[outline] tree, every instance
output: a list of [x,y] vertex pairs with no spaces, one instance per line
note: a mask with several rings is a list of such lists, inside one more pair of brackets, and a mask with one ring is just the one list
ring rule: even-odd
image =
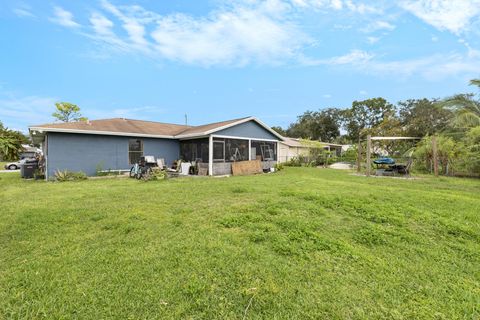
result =
[[[440,106],[454,112],[455,116],[452,123],[454,127],[461,128],[470,128],[475,127],[480,125],[480,100],[476,100],[474,94],[458,94],[443,100],[439,103]],[[470,81],[470,84],[480,87],[480,79],[475,79]]]
[[395,107],[383,98],[379,97],[380,98],[374,98],[361,101],[354,101],[351,108],[347,110],[343,113],[343,118],[348,135],[349,138],[353,141],[357,141],[361,135],[362,136],[368,133],[368,130],[374,128],[384,121],[385,118],[392,117],[395,113]]
[[279,134],[283,136],[286,136],[286,131],[282,128],[279,126],[274,126],[270,128],[272,129],[278,133]]
[[401,101],[398,103],[401,126],[404,130],[404,134],[408,136],[421,137],[428,135],[430,135],[444,131],[449,125],[453,116],[452,112],[445,108],[440,107],[435,100],[431,100],[425,98],[421,99],[410,99],[405,101]]
[[11,130],[5,127],[0,120],[0,157],[4,159],[9,161],[18,159],[20,153],[23,149],[22,144],[28,142],[28,137],[27,139],[25,135],[18,131]]
[[331,142],[340,135],[341,117],[342,111],[336,108],[328,108],[317,112],[311,111],[307,111],[298,117],[296,122],[290,125],[287,131],[288,136],[299,138],[307,138],[313,140],[318,140],[326,142]]
[[57,102],[59,103],[55,103],[55,105],[57,110],[51,115],[58,120],[63,122],[82,121],[86,121],[87,119],[86,117],[82,117],[80,113],[80,108],[76,105],[71,103],[65,102]]

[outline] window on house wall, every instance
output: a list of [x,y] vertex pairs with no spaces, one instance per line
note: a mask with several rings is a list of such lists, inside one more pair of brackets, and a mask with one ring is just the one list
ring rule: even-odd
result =
[[130,164],[134,164],[138,162],[143,155],[143,141],[139,139],[129,139],[129,147],[128,151],[129,161]]

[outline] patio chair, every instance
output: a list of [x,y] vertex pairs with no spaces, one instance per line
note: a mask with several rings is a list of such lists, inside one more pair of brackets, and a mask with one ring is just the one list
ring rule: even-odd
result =
[[398,173],[401,174],[408,176],[410,176],[410,171],[413,164],[413,159],[411,158],[410,157],[405,166],[402,166],[398,168]]
[[158,158],[157,160],[157,164],[159,168],[163,170],[166,167],[165,160],[164,158]]

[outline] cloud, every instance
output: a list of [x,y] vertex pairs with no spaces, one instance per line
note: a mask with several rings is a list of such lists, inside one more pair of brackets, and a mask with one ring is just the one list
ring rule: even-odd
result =
[[400,3],[400,6],[425,22],[440,30],[446,30],[456,34],[458,34],[468,29],[472,20],[480,14],[480,0],[405,0]]
[[[252,63],[271,64],[281,63],[294,58],[303,47],[311,42],[310,38],[299,29],[289,18],[289,7],[284,1],[274,0],[236,4],[213,11],[205,17],[195,17],[184,14],[177,14],[160,15],[136,5],[128,6],[116,6],[106,0],[102,0],[100,9],[91,13],[88,26],[84,35],[116,50],[124,52],[139,52],[155,58],[164,59],[202,66],[223,65],[241,66]],[[121,27],[125,33],[119,33],[117,26]]]
[[[149,118],[153,114],[164,114],[168,111],[164,108],[155,106],[142,106],[144,107],[128,108],[121,108],[115,109],[111,112],[116,116],[121,117],[128,117],[139,118],[139,113],[141,119],[143,114],[143,118]],[[147,114],[149,115],[144,115]]]
[[51,21],[65,27],[71,28],[75,28],[80,27],[80,26],[81,25],[74,21],[73,14],[70,12],[60,7],[56,6],[54,8],[54,17],[50,18]]
[[22,4],[12,10],[14,14],[16,14],[18,17],[22,18],[26,17],[27,18],[34,18],[35,16],[31,11],[31,7],[25,4]]
[[395,29],[395,26],[387,21],[378,20],[368,24],[366,27],[361,29],[361,31],[366,33],[370,33],[378,31],[383,30],[391,31]]
[[151,35],[155,40],[155,48],[162,56],[172,60],[177,60],[192,64],[212,65],[216,64],[237,65],[244,65],[255,61],[270,64],[294,57],[304,44],[308,41],[306,36],[292,24],[286,23],[281,23],[262,10],[252,10],[244,8],[237,8],[232,11],[218,12],[205,19],[197,19],[181,14],[166,17],[158,21],[158,27]]
[[365,4],[358,1],[344,0],[290,0],[291,4],[296,7],[300,8],[309,9],[329,9],[340,10],[345,9],[351,12],[361,14],[377,14],[382,13],[382,8],[374,6]]
[[466,55],[457,53],[447,54],[436,54],[418,58],[392,61],[372,60],[353,65],[356,69],[366,73],[374,74],[380,76],[390,76],[394,75],[401,78],[406,79],[414,75],[419,75],[430,81],[438,81],[452,76],[473,77],[480,72],[480,55],[472,55],[469,51]]
[[376,37],[370,36],[368,38],[367,36],[367,41],[369,44],[373,44],[377,43],[380,39],[380,37]]
[[374,55],[361,50],[353,50],[349,53],[344,55],[331,58],[327,60],[327,64],[334,65],[358,64],[363,64],[371,60],[374,56]]
[[57,100],[57,98],[36,96],[24,96],[4,91],[0,91],[0,104],[3,108],[0,108],[0,117],[6,126],[26,132],[29,125],[33,125],[48,122],[52,122],[51,114],[54,112],[54,104]]

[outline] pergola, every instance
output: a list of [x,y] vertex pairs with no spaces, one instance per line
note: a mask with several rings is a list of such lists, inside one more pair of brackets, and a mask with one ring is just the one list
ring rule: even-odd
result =
[[[370,176],[371,172],[371,157],[372,141],[389,140],[421,140],[422,137],[388,137],[375,136],[367,135],[366,166],[366,176]],[[432,140],[433,160],[434,166],[434,172],[436,176],[438,175],[437,152],[436,138],[433,135]],[[357,172],[360,172],[361,168],[361,159],[362,155],[361,144],[362,140],[359,139],[358,147],[357,168]]]

